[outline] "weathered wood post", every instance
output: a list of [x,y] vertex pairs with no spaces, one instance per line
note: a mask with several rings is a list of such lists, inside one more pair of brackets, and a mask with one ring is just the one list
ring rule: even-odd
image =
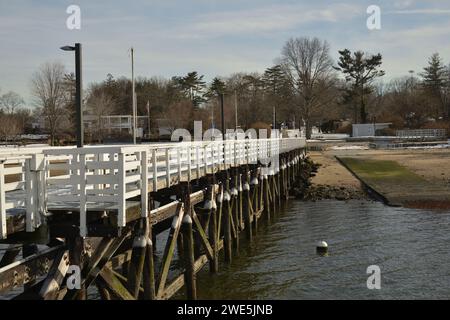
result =
[[249,182],[248,167],[246,166],[244,171],[242,175],[242,182],[243,186],[242,186],[243,208],[243,212],[244,226],[246,234],[247,239],[250,241],[252,240],[251,211],[251,207],[252,205],[250,195],[250,186]]
[[204,209],[210,210],[210,216],[209,220],[208,233],[209,241],[213,251],[213,258],[209,262],[209,269],[211,273],[217,273],[219,269],[219,263],[218,259],[219,257],[218,242],[217,219],[217,205],[215,199],[215,178],[214,174],[208,176],[209,185],[207,189],[207,199],[205,203]]
[[[69,252],[69,259],[70,265],[79,267],[82,272],[83,266],[83,261],[82,261],[84,253],[84,238],[79,236],[75,236],[67,239]],[[86,288],[82,285],[80,289],[81,290],[73,289],[78,291],[74,294],[75,299],[86,300]],[[82,279],[80,279],[81,283],[82,283]]]
[[281,191],[281,173],[282,175],[281,167],[281,163],[280,161],[280,166],[277,171],[276,176],[276,182],[275,182],[277,190],[277,194],[278,208],[281,209],[282,189]]
[[229,182],[229,176],[227,171],[224,177],[225,181],[224,182],[225,186],[223,194],[223,216],[222,214],[223,221],[222,226],[223,224],[224,246],[224,254],[225,262],[230,263],[232,262],[232,248],[231,225],[231,202]]
[[144,291],[144,296],[143,296],[145,300],[154,300],[156,296],[155,281],[155,275],[154,254],[153,243],[152,238],[153,236],[152,223],[149,209],[149,214],[145,221],[146,223],[146,247],[144,267],[144,275],[143,279]]
[[257,213],[259,209],[259,183],[258,178],[257,167],[255,167],[251,172],[251,182],[250,180],[251,194],[252,212],[252,216],[253,226],[256,233],[257,231],[258,224]]
[[233,203],[232,208],[232,216],[234,227],[234,243],[233,241],[235,252],[238,253],[239,251],[239,234],[241,229],[239,213],[240,209],[239,210],[240,205],[239,198],[239,174],[237,168],[233,169],[233,185],[230,191]]
[[263,195],[264,211],[266,215],[266,218],[269,224],[271,221],[271,210],[269,190],[269,177],[267,173],[267,168],[264,168],[263,173],[261,176],[262,177]]
[[141,284],[144,266],[147,242],[144,226],[146,220],[141,219],[137,225],[135,229],[134,240],[133,238],[131,260],[129,265],[128,276],[128,280],[127,287],[128,289],[135,299],[138,299],[139,291]]
[[271,197],[273,212],[273,216],[275,216],[277,212],[278,197],[277,193],[276,182],[275,170],[271,169],[270,178]]
[[183,242],[184,250],[184,256],[183,258],[185,266],[185,275],[184,273],[187,298],[190,300],[194,300],[197,298],[196,287],[196,276],[194,266],[195,265],[194,250],[193,230],[192,226],[193,222],[191,215],[192,211],[190,199],[190,186],[189,182],[181,183],[183,192],[184,214],[182,222],[182,229],[184,244]]

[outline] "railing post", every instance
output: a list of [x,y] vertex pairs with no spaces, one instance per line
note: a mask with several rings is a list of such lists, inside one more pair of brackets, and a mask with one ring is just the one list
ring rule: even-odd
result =
[[188,170],[188,179],[189,183],[191,181],[191,177],[192,163],[191,164],[192,160],[191,153],[192,151],[191,146],[187,146],[187,154]]
[[182,155],[180,147],[177,147],[176,152],[177,150],[177,163],[178,179],[178,183],[181,183],[182,179],[182,158],[181,160]]
[[170,178],[170,150],[168,147],[165,151],[166,163],[166,187],[169,188],[170,186],[171,179]]
[[118,207],[118,227],[124,227],[126,224],[126,197],[125,199],[126,191],[126,173],[125,164],[126,158],[124,153],[121,150],[118,155],[118,192],[119,196]]
[[80,174],[80,213],[79,211],[80,217],[80,236],[82,237],[86,237],[88,232],[87,227],[87,219],[86,215],[87,215],[86,192],[86,154],[80,154],[79,156]]
[[157,149],[153,149],[152,152],[152,156],[153,182],[153,192],[159,191],[158,190],[158,179],[157,160]]
[[6,239],[7,235],[6,213],[6,206],[5,191],[4,170],[4,163],[0,161],[0,239]]
[[148,214],[148,162],[147,151],[143,151],[139,152],[141,160],[141,212],[141,216],[142,218],[146,218]]

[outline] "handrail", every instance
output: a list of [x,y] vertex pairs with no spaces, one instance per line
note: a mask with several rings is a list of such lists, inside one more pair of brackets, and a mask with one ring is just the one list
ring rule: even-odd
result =
[[[118,212],[118,225],[121,227],[126,225],[126,200],[141,196],[141,212],[146,213],[148,191],[155,192],[162,188],[166,188],[185,180],[197,179],[204,175],[235,166],[255,163],[272,158],[277,158],[278,154],[305,147],[305,140],[300,138],[257,139],[179,142],[155,144],[100,146],[88,146],[81,148],[68,147],[62,148],[44,148],[39,152],[31,152],[27,154],[17,154],[5,157],[0,153],[0,238],[6,238],[6,210],[19,207],[23,208],[27,215],[27,231],[32,232],[38,227],[53,203],[75,203],[80,209],[80,234],[86,236],[86,215],[91,207],[101,204]],[[9,201],[7,195],[19,189],[25,191],[26,198],[13,202]],[[12,183],[5,182],[5,176],[21,170],[21,179]],[[17,170],[8,170],[4,165],[9,161],[18,161]],[[274,174],[279,171],[276,167],[267,174]]]

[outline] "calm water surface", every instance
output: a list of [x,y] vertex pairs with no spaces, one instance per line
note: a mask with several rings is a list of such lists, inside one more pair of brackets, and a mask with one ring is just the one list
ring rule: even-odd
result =
[[[334,201],[306,202],[290,201],[270,227],[260,222],[260,229],[251,245],[242,240],[239,256],[235,256],[230,267],[221,262],[219,275],[210,275],[206,266],[198,275],[198,294],[200,299],[409,299],[450,299],[450,212],[440,212],[387,207],[380,203],[367,201],[338,202]],[[381,269],[381,290],[368,290],[366,285],[367,279],[366,269],[370,265],[378,265]],[[315,245],[318,240],[326,240],[329,245],[329,255],[325,257],[318,256],[315,251]],[[163,233],[158,241],[160,252],[167,236]],[[89,298],[94,299],[98,298],[95,290],[90,290]],[[176,298],[184,298],[181,292]],[[9,294],[0,298],[8,298]]]
[[[450,212],[438,212],[387,207],[380,203],[367,201],[339,202],[335,201],[305,202],[291,201],[271,226],[262,228],[252,244],[243,244],[239,255],[228,268],[221,264],[222,270],[218,275],[210,276],[206,267],[198,276],[198,291],[200,299],[405,299],[450,298],[450,250],[448,246],[450,239]],[[368,290],[366,269],[370,265],[378,265],[381,269],[382,282],[380,290]],[[319,257],[315,251],[315,243],[322,239],[329,243],[329,257]]]

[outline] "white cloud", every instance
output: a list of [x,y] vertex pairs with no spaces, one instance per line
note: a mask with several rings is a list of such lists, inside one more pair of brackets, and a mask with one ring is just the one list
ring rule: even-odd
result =
[[190,25],[176,36],[183,38],[204,38],[228,35],[236,35],[245,34],[264,33],[287,30],[303,25],[316,22],[334,23],[350,19],[359,14],[364,14],[364,9],[360,6],[345,4],[334,4],[321,8],[317,6],[293,5],[277,5],[260,8],[251,9],[208,14],[196,17],[196,21]]
[[386,13],[393,14],[398,14],[413,15],[417,14],[430,15],[443,15],[450,14],[450,9],[414,9],[410,10],[400,10],[390,11]]

